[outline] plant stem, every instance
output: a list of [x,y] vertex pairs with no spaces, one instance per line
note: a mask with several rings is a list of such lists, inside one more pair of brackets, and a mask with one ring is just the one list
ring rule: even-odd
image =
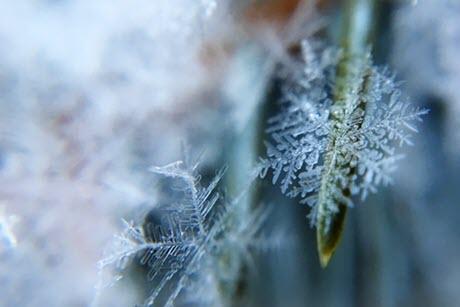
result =
[[[341,48],[343,53],[337,68],[334,93],[334,98],[331,115],[331,131],[325,161],[321,186],[318,198],[318,207],[316,224],[317,232],[317,246],[321,267],[326,267],[340,241],[343,230],[348,205],[335,199],[337,211],[333,213],[328,205],[331,200],[331,195],[337,187],[337,183],[333,178],[335,168],[349,167],[351,171],[349,176],[353,176],[355,172],[353,167],[341,165],[337,163],[338,149],[337,140],[341,131],[341,125],[345,120],[346,112],[344,112],[347,102],[347,96],[354,91],[361,93],[366,91],[366,77],[363,78],[361,84],[357,84],[356,71],[357,60],[361,61],[366,60],[374,26],[375,0],[346,0],[344,9],[340,42]],[[342,189],[344,197],[350,197],[351,193],[349,188]],[[365,101],[361,100],[359,107],[365,111]]]

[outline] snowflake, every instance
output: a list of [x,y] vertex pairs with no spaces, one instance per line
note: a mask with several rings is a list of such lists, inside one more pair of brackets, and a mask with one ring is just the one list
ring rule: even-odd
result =
[[[163,305],[170,306],[183,303],[198,302],[200,306],[223,306],[218,287],[222,283],[231,282],[239,272],[239,266],[242,260],[251,261],[250,250],[267,248],[270,244],[259,234],[268,212],[263,208],[256,210],[245,219],[236,221],[234,213],[239,198],[229,203],[217,192],[216,188],[226,169],[220,170],[207,187],[201,187],[199,183],[200,177],[195,174],[196,165],[190,167],[188,163],[180,161],[161,167],[150,168],[153,172],[173,179],[177,184],[175,194],[181,196],[166,208],[152,209],[143,222],[136,225],[131,222],[124,222],[125,226],[124,231],[116,237],[105,257],[99,263],[100,270],[112,266],[119,274],[114,278],[115,282],[120,279],[125,268],[134,260],[149,268],[147,278],[153,286],[152,290],[141,306]],[[99,290],[109,285],[99,284]]]
[[428,111],[412,108],[402,96],[394,77],[385,69],[373,67],[368,57],[361,59],[351,59],[349,84],[336,84],[333,91],[335,72],[340,73],[340,52],[322,48],[319,44],[302,41],[302,50],[304,66],[302,71],[289,74],[284,87],[280,114],[269,119],[267,131],[271,140],[266,142],[267,158],[261,159],[262,166],[261,177],[266,176],[267,171],[271,169],[273,173],[273,184],[280,183],[282,192],[290,197],[301,196],[301,202],[313,207],[310,215],[312,226],[317,223],[319,202],[323,214],[330,217],[337,212],[339,204],[353,206],[353,195],[360,195],[362,200],[380,184],[387,184],[391,182],[391,173],[395,168],[395,164],[402,156],[396,153],[396,147],[411,143],[410,136],[416,129],[413,124],[419,120]]

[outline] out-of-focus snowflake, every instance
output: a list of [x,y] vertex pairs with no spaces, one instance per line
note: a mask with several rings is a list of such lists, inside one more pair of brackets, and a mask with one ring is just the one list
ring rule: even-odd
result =
[[3,253],[15,248],[17,244],[17,240],[16,236],[14,232],[14,225],[18,222],[19,218],[14,215],[7,215],[4,207],[0,206],[0,255]]
[[420,0],[416,6],[406,5],[397,11],[394,25],[395,47],[393,53],[393,61],[398,70],[402,72],[413,97],[430,98],[445,102],[447,119],[448,147],[455,156],[460,146],[460,97],[458,89],[460,85],[460,59],[458,55],[460,51],[460,2],[456,0]]
[[[0,200],[7,204],[6,211],[21,217],[21,222],[10,232],[2,228],[2,234],[8,234],[5,242],[14,243],[12,234],[21,239],[15,251],[0,262],[0,278],[3,282],[0,301],[7,306],[85,306],[91,299],[97,271],[95,265],[103,245],[114,232],[114,222],[142,204],[154,200],[155,196],[144,166],[171,158],[177,150],[177,140],[193,134],[194,140],[211,140],[196,136],[203,131],[208,131],[217,109],[212,95],[207,96],[213,71],[200,58],[204,43],[211,40],[207,25],[214,23],[213,14],[219,9],[206,1],[107,1],[72,0],[68,1],[34,1],[0,2]],[[126,294],[113,293],[109,306],[124,305]],[[211,30],[218,34],[225,26],[224,22]]]

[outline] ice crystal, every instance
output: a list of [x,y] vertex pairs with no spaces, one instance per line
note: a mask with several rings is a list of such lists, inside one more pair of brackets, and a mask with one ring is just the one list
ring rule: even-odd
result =
[[231,281],[238,272],[238,263],[243,259],[250,260],[250,249],[265,249],[268,243],[257,236],[266,217],[266,210],[257,210],[242,221],[235,221],[233,213],[239,199],[231,202],[226,201],[216,188],[224,173],[224,169],[218,172],[207,188],[199,185],[200,177],[195,174],[196,166],[179,161],[162,167],[151,167],[152,172],[171,178],[175,181],[175,194],[181,195],[177,201],[165,207],[150,211],[143,222],[136,224],[125,222],[125,230],[116,237],[105,258],[98,263],[102,271],[106,267],[115,268],[119,275],[113,280],[121,279],[123,270],[134,260],[148,267],[147,278],[152,285],[152,290],[141,306],[163,305],[170,306],[183,303],[198,302],[200,306],[223,306],[218,289],[220,282]]
[[369,192],[375,192],[378,184],[387,184],[391,182],[390,174],[395,169],[395,162],[402,157],[396,153],[396,147],[411,143],[410,136],[416,129],[413,124],[427,111],[411,107],[403,97],[393,76],[387,70],[372,66],[368,57],[364,59],[353,59],[352,84],[348,84],[348,90],[340,98],[332,89],[334,85],[334,74],[340,54],[330,49],[325,49],[317,44],[304,41],[302,47],[304,67],[303,71],[289,74],[283,90],[283,99],[280,113],[269,120],[267,131],[271,140],[266,142],[267,158],[262,159],[262,177],[270,168],[273,173],[273,184],[279,183],[284,194],[291,197],[301,196],[301,202],[312,206],[311,219],[312,224],[316,224],[318,196],[322,193],[322,200],[327,216],[337,212],[339,204],[353,206],[353,195],[360,195],[363,200]]

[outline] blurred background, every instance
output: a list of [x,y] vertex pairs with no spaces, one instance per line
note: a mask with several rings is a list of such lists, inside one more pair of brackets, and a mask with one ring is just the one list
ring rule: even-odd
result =
[[[291,65],[294,51],[301,39],[319,39],[335,47],[341,28],[340,17],[347,1],[256,0],[134,0],[130,1],[48,0],[0,0],[0,306],[89,306],[98,277],[97,263],[114,234],[120,231],[122,218],[128,219],[156,206],[161,196],[160,183],[148,170],[149,166],[166,164],[181,158],[181,143],[187,142],[191,156],[202,154],[200,170],[206,180],[224,165],[229,165],[229,179],[224,189],[232,194],[235,182],[241,182],[265,150],[262,145],[266,119],[274,114],[283,82],[279,68]],[[256,181],[257,201],[275,207],[269,224],[284,227],[293,235],[294,245],[273,254],[256,256],[257,267],[245,286],[244,306],[459,306],[460,298],[460,126],[460,5],[459,0],[376,1],[373,55],[376,63],[395,71],[402,88],[416,105],[430,109],[397,172],[393,186],[383,188],[348,213],[343,240],[327,269],[321,269],[317,258],[315,230],[309,227],[306,217],[309,209],[282,195],[269,179]],[[135,278],[114,290],[107,289],[103,306],[132,306],[142,287]]]

